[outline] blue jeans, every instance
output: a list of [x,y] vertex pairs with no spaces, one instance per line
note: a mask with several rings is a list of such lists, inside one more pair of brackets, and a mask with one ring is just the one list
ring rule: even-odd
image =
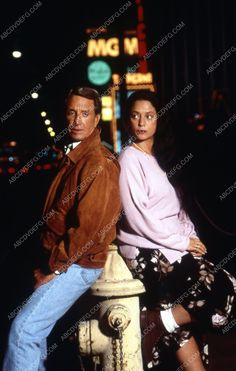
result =
[[47,344],[46,339],[58,319],[62,317],[82,294],[95,282],[101,273],[103,269],[84,268],[76,264],[72,264],[67,271],[56,277],[52,280],[36,289],[32,295],[13,321],[10,331],[7,350],[4,360],[3,371],[41,371],[45,370],[45,361],[47,357]]

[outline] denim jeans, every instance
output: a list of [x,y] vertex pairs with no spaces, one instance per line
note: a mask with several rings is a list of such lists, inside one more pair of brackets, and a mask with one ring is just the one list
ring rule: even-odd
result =
[[58,319],[62,317],[82,294],[95,282],[101,273],[103,269],[84,268],[76,264],[72,264],[67,271],[57,276],[52,280],[36,289],[29,299],[18,314],[12,324],[9,335],[7,351],[4,360],[3,367],[3,371],[45,371],[45,360],[47,357],[47,344],[46,339]]

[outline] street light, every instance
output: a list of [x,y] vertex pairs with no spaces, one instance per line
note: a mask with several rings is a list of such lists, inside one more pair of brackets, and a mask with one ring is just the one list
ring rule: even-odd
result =
[[13,51],[12,54],[13,57],[16,58],[20,58],[22,55],[23,54],[19,51]]
[[39,94],[35,92],[31,94],[31,96],[33,99],[37,99],[39,95]]

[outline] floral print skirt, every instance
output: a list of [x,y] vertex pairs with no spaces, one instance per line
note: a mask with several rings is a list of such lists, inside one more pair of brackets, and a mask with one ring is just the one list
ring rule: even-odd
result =
[[166,356],[167,349],[176,351],[186,343],[191,336],[201,339],[200,346],[203,361],[207,366],[208,360],[208,346],[204,341],[204,337],[199,334],[199,321],[201,324],[201,331],[213,326],[215,328],[222,329],[233,319],[233,308],[235,304],[236,281],[234,277],[224,269],[218,269],[210,262],[203,257],[194,257],[189,253],[185,255],[180,259],[172,264],[170,264],[163,254],[158,250],[140,248],[136,259],[125,259],[128,266],[132,273],[134,278],[140,279],[144,284],[146,291],[141,297],[141,307],[151,309],[157,308],[166,309],[178,304],[181,304],[197,321],[192,325],[182,326],[172,333],[165,336],[153,349],[153,359],[151,363],[146,365],[148,369],[164,363],[163,354]]

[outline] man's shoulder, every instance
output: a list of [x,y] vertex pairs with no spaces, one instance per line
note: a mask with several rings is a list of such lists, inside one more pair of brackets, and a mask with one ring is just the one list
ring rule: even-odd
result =
[[102,162],[106,161],[111,158],[116,158],[116,156],[108,149],[103,145],[101,144],[92,149],[91,151],[87,152],[86,157],[86,161],[97,162]]
[[77,164],[77,169],[79,170],[81,169],[90,171],[94,169],[101,168],[101,166],[104,170],[106,169],[110,172],[113,168],[118,171],[120,167],[117,158],[117,156],[111,152],[111,151],[101,144],[97,146],[90,151],[86,153],[86,154]]
[[108,148],[101,144],[100,150],[101,148],[101,153],[104,159],[109,163],[111,161],[112,161],[116,164],[118,164],[118,155],[115,153],[110,151]]

